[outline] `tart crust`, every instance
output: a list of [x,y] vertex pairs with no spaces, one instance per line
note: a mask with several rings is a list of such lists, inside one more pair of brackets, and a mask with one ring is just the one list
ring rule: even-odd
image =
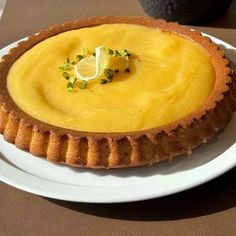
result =
[[[223,51],[207,37],[203,37],[200,33],[174,23],[168,23],[163,20],[155,20],[151,18],[143,17],[109,16],[103,17],[94,17],[86,19],[80,19],[76,21],[54,26],[29,37],[24,41],[19,42],[17,47],[10,50],[8,54],[2,57],[0,64],[0,131],[3,135],[5,140],[16,145],[19,148],[29,152],[37,156],[45,157],[50,161],[61,163],[65,163],[72,166],[92,168],[116,168],[138,166],[147,164],[149,165],[166,160],[172,160],[172,158],[181,154],[191,154],[192,149],[207,141],[226,126],[236,108],[236,82],[232,71],[229,66],[229,62],[225,57]],[[13,101],[7,89],[7,77],[9,70],[14,62],[26,51],[41,41],[52,36],[69,30],[109,23],[122,23],[143,25],[148,27],[157,28],[168,31],[171,31],[184,36],[200,44],[210,54],[211,60],[215,70],[216,76],[215,86],[210,96],[199,109],[187,116],[161,127],[145,130],[132,132],[110,133],[83,132],[65,129],[48,124],[34,118],[23,112]]]

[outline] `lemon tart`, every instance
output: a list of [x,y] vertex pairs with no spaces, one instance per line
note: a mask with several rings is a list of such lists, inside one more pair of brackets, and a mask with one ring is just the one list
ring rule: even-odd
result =
[[[174,23],[140,17],[116,17],[108,16],[80,20],[52,27],[29,37],[3,57],[0,64],[0,130],[6,141],[13,143],[19,148],[38,156],[46,157],[49,161],[64,163],[74,166],[94,168],[114,168],[136,166],[155,163],[165,160],[170,160],[175,156],[186,153],[190,154],[192,149],[211,138],[226,125],[236,107],[235,81],[227,59],[217,45],[199,33]],[[58,67],[67,58],[67,62],[85,48],[94,50],[95,55],[82,56],[77,63],[72,62],[72,72],[68,72],[67,64],[63,64],[63,76]],[[112,60],[118,63],[115,72],[124,71],[107,79],[99,79],[103,70]],[[78,86],[73,87],[75,81],[67,83],[64,78],[68,79],[71,74],[81,81]],[[118,52],[114,57],[107,57],[106,50],[110,53]]]

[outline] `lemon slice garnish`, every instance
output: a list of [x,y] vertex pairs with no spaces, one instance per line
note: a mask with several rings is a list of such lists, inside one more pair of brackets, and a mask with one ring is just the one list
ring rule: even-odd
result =
[[95,49],[95,52],[96,56],[94,57],[93,55],[86,57],[81,60],[80,60],[78,64],[74,66],[75,74],[77,79],[79,79],[87,81],[94,79],[95,79],[101,76],[105,68],[107,68],[109,63],[109,56],[105,47],[104,46],[100,46]]

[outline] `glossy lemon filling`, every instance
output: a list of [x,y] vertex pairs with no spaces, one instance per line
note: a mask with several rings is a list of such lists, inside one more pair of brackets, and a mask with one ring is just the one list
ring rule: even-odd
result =
[[[7,82],[8,90],[14,101],[24,112],[37,119],[56,126],[81,131],[104,132],[118,132],[137,131],[162,126],[185,116],[199,108],[212,92],[215,80],[215,72],[209,56],[201,46],[186,38],[176,34],[146,27],[127,24],[105,24],[99,26],[69,31],[47,39],[41,42],[26,52],[15,62],[10,70]],[[64,62],[66,58],[75,56],[85,48],[94,49],[101,45],[110,48],[119,50],[126,49],[130,50],[134,56],[130,61],[130,73],[120,73],[116,75],[112,82],[103,85],[95,81],[90,82],[86,89],[75,88],[72,92],[67,91],[66,86],[67,82],[62,76],[58,66]]]

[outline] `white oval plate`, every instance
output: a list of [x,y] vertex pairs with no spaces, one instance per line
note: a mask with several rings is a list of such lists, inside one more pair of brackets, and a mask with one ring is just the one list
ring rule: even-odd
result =
[[[163,163],[149,167],[132,168],[116,170],[89,170],[70,167],[51,163],[42,158],[35,157],[28,153],[18,149],[15,146],[4,141],[2,136],[0,136],[0,180],[19,189],[50,198],[79,202],[102,203],[128,202],[155,198],[168,195],[192,188],[215,178],[236,166],[236,146],[235,142],[236,138],[236,115],[234,115],[231,121],[228,125],[225,130],[207,144],[196,149],[191,157],[184,156],[177,158],[171,163]],[[221,45],[226,54],[231,61],[234,68],[236,61],[236,49],[232,46],[214,37],[210,36],[213,41]],[[6,54],[10,48],[16,46],[17,42],[0,50],[0,56]]]

